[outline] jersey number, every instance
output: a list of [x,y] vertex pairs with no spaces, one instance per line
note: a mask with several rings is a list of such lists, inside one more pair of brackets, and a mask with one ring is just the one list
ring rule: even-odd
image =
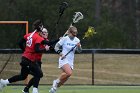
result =
[[32,38],[28,37],[26,43],[27,46],[30,47],[31,47],[32,43]]

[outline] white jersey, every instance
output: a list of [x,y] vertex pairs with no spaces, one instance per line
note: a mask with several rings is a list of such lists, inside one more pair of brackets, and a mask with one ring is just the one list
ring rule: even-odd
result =
[[[60,40],[58,43],[62,46],[62,54],[64,55],[68,53],[76,44],[80,42],[80,40],[76,37],[75,36],[73,40],[72,40],[68,37],[70,36],[65,36],[67,37],[64,37],[61,39]],[[72,50],[74,51],[72,51],[67,55],[65,59],[61,60],[61,56],[59,59],[59,62],[62,62],[64,66],[64,63],[69,63],[69,64],[72,68],[73,69],[74,55],[76,49],[76,48]],[[60,65],[59,67],[61,67]]]

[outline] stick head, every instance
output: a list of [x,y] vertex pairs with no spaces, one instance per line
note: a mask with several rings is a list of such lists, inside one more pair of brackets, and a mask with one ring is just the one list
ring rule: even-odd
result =
[[34,21],[33,25],[33,29],[38,31],[42,31],[43,27],[43,24],[41,20],[39,19],[35,21]]
[[63,14],[64,10],[68,7],[68,3],[67,2],[63,2],[60,4],[59,11],[60,16]]
[[80,12],[75,12],[74,18],[73,19],[73,23],[76,23],[80,20],[84,18],[83,14]]

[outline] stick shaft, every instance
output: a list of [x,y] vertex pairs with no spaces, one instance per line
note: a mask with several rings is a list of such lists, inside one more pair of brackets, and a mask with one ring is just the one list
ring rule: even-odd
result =
[[[67,52],[64,56],[64,58],[72,51],[73,51],[74,48],[78,46],[76,44],[75,46],[71,48],[71,50]],[[63,60],[62,58],[61,60]]]

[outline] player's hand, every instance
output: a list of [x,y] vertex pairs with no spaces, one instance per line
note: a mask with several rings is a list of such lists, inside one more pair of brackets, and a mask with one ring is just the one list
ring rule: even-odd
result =
[[45,48],[47,52],[50,48],[50,46],[46,45]]
[[66,58],[66,56],[61,53],[59,54],[61,58],[61,60],[62,60]]
[[53,46],[50,46],[49,49],[51,51],[55,51]]
[[81,47],[81,44],[79,43],[77,43],[77,47]]

